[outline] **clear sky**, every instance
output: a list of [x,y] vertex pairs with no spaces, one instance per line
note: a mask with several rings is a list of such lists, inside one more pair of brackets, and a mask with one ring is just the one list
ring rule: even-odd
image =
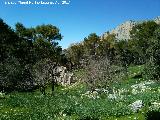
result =
[[[57,0],[60,4],[58,5],[5,5],[4,2],[8,2],[26,1],[28,0],[0,0],[0,17],[8,24],[12,27],[16,24],[14,23],[19,22],[23,23],[27,27],[33,27],[37,25],[44,24],[52,24],[58,27],[64,37],[60,44],[64,48],[66,48],[72,43],[78,42],[83,40],[83,38],[94,32],[100,35],[105,32],[114,28],[118,25],[127,20],[138,20],[151,19],[160,16],[160,0],[70,0],[70,4],[62,5],[62,0]],[[50,1],[55,2],[56,0],[41,0],[44,1]],[[29,1],[33,2],[36,0],[31,0]],[[38,0],[36,1],[42,1]]]

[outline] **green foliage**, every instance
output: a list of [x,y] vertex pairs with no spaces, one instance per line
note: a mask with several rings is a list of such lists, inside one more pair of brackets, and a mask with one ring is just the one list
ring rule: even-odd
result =
[[[62,39],[59,29],[55,26],[51,25],[40,25],[34,28],[26,28],[22,23],[17,23],[15,31],[13,30],[5,23],[0,19],[0,65],[0,90],[1,92],[17,90],[28,91],[29,89],[33,90],[35,85],[43,88],[42,92],[45,94],[45,87],[52,84],[52,90],[54,89],[55,81],[53,80],[55,74],[53,70],[55,66],[62,63],[70,65],[70,68],[83,68],[80,70],[75,72],[76,77],[79,81],[83,81],[83,84],[77,84],[64,88],[58,88],[54,96],[47,92],[47,95],[42,95],[38,92],[28,93],[14,93],[2,96],[0,100],[0,119],[39,119],[37,120],[46,119],[77,119],[81,120],[90,119],[117,119],[118,117],[123,119],[123,116],[134,116],[134,113],[129,106],[137,100],[143,100],[143,105],[141,109],[137,111],[143,118],[143,113],[147,113],[147,119],[151,119],[151,116],[158,113],[149,110],[151,102],[160,101],[159,87],[159,83],[149,81],[153,85],[144,85],[146,80],[160,80],[160,27],[155,22],[151,21],[136,25],[131,32],[131,40],[127,41],[116,41],[115,35],[109,34],[106,38],[102,39],[97,35],[93,33],[86,37],[82,43],[71,45],[62,55],[62,48],[58,44],[58,40]],[[135,66],[135,64],[146,64],[143,66]],[[102,90],[109,91],[104,93]],[[136,88],[132,87],[134,86],[139,86]],[[112,95],[112,99],[108,97]],[[127,67],[132,64],[132,67]],[[100,90],[97,93],[96,89]]]
[[16,23],[15,27],[15,31],[18,36],[25,39],[32,40],[34,41],[36,36],[36,32],[34,28],[25,28],[25,26],[21,23]]
[[132,51],[130,51],[128,42],[126,41],[122,41],[124,40],[117,42],[116,42],[115,46],[116,58],[119,65],[126,66],[131,65],[129,64],[134,63],[134,57]]
[[40,38],[42,38],[50,42],[55,42],[52,40],[61,40],[62,38],[61,34],[59,33],[59,29],[57,27],[50,24],[46,25],[37,26],[36,29],[37,37]]
[[58,44],[57,40],[61,40],[62,38],[58,28],[52,25],[40,25],[34,28],[26,28],[23,24],[19,23],[18,22],[15,26],[15,30],[12,30],[1,18],[0,21],[0,28],[1,26],[0,33],[0,61],[1,59],[0,66],[0,79],[1,87],[0,91],[4,91],[17,90],[24,90],[33,89],[35,85],[34,86],[34,81],[35,81],[32,73],[33,69],[33,66],[36,66],[39,61],[46,59],[50,59],[50,61],[54,62],[57,64],[61,64],[65,59],[64,55],[62,55],[62,50],[60,46],[58,46]]
[[146,120],[159,120],[160,118],[160,111],[149,111],[147,112],[145,118],[146,116]]
[[76,68],[82,68],[86,67],[89,63],[90,59],[99,59],[105,57],[103,56],[107,56],[110,60],[113,60],[114,56],[114,52],[115,36],[111,34],[106,38],[102,40],[101,39],[99,36],[94,33],[91,33],[88,37],[84,38],[84,40],[83,42],[71,45],[67,50],[66,48],[66,53],[65,51],[67,57],[70,62],[71,66],[75,67]]
[[22,73],[23,69],[20,65],[17,59],[15,58],[12,58],[8,59],[2,63],[0,63],[0,74],[1,72],[0,80],[1,86],[3,86],[7,88],[12,88],[14,85],[14,88],[17,84],[18,80],[21,80],[22,78]]
[[19,41],[18,37],[10,27],[5,23],[4,22],[1,18],[0,21],[0,28],[1,26],[0,33],[0,49],[1,47],[0,52],[0,60],[2,61],[9,57],[9,56],[13,55],[16,50],[17,44],[18,46]]
[[91,56],[95,56],[96,54],[96,49],[98,48],[100,39],[99,36],[96,35],[96,33],[91,33],[88,37],[84,39],[84,44],[85,48],[84,46],[85,52],[86,54]]
[[147,52],[148,56],[150,56],[149,60],[146,64],[146,69],[147,67],[148,73],[149,71],[151,75],[149,76],[153,79],[159,80],[160,78],[160,60],[159,62],[160,56],[160,27],[156,29],[154,33],[155,36],[150,40],[150,45],[148,49],[147,48]]
[[[126,93],[122,94],[124,98],[120,99],[117,99],[113,100],[108,98],[108,94],[106,93],[101,97],[101,94],[97,94],[100,96],[100,98],[93,99],[95,98],[82,97],[82,93],[83,95],[87,90],[87,89],[84,85],[79,83],[79,84],[74,85],[67,88],[56,89],[54,96],[48,94],[44,96],[39,93],[40,92],[24,93],[14,93],[7,95],[6,95],[5,99],[0,99],[0,119],[25,119],[23,120],[31,119],[35,120],[52,119],[58,120],[59,119],[68,119],[73,120],[77,119],[78,120],[82,119],[83,120],[87,119],[112,120],[116,120],[114,119],[121,120],[125,119],[127,120],[136,118],[140,120],[145,120],[144,115],[144,114],[149,113],[147,112],[149,108],[149,104],[155,101],[159,101],[160,99],[160,95],[159,97],[158,91],[147,91],[133,95],[132,92],[126,94]],[[135,101],[139,99],[143,101],[143,107],[138,113],[134,113],[130,110],[129,105]],[[111,85],[111,88],[114,88],[116,86],[115,84],[119,85],[119,88],[115,88],[115,90],[126,89],[126,90],[136,83],[136,79],[133,79],[135,82],[130,81],[129,83],[120,84],[121,82]],[[152,88],[156,89],[160,86],[152,86]],[[133,70],[133,68],[129,69]],[[134,70],[136,69],[135,67]],[[137,81],[140,82],[142,81]],[[124,87],[127,86],[129,87]]]
[[75,44],[71,45],[67,50],[66,53],[65,53],[68,60],[70,61],[71,67],[73,67],[73,66],[77,68],[77,67],[81,67],[83,63],[81,63],[84,57],[84,46],[81,44]]
[[159,25],[157,24],[153,21],[149,21],[145,22],[141,23],[143,24],[139,24],[134,27],[131,32],[131,41],[130,39],[129,43],[131,47],[131,49],[134,53],[138,53],[139,63],[145,63],[149,56],[146,53],[146,51],[150,45],[151,45],[149,41],[150,41],[150,38],[151,40],[153,36],[154,38],[154,32]]

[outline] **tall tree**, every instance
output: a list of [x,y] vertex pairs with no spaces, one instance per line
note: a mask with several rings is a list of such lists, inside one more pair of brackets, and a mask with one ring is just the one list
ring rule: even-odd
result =
[[139,57],[141,57],[140,62],[142,63],[146,63],[144,62],[148,59],[145,57],[149,57],[147,56],[146,55],[146,50],[149,46],[149,41],[148,43],[149,39],[150,39],[154,36],[154,32],[155,30],[158,26],[158,24],[157,24],[153,21],[146,21],[148,22],[144,22],[140,24],[138,24],[134,27],[133,28],[131,31],[131,40],[129,41],[132,46],[130,47],[132,47],[132,51],[134,51],[134,52],[139,54]]
[[84,56],[84,48],[83,50],[84,46],[81,44],[83,43],[79,43],[75,44],[72,44],[66,51],[66,57],[68,58],[68,62],[69,60],[72,68],[74,67],[77,68],[82,66],[83,62],[82,64]]
[[84,44],[85,48],[83,49],[85,49],[85,53],[89,55],[90,56],[94,56],[95,58],[97,53],[96,50],[97,49],[99,45],[100,38],[97,34],[96,36],[96,33],[91,33],[88,37],[84,39]]
[[22,68],[19,62],[19,59],[16,58],[16,54],[18,53],[18,46],[21,42],[21,39],[15,34],[14,30],[12,30],[1,18],[0,21],[0,82],[1,88],[7,88],[8,91],[10,87],[11,88],[15,88],[15,85],[16,87],[18,81],[20,80],[22,72],[23,72]]
[[147,56],[149,56],[149,59],[147,61],[146,66],[145,64],[146,68],[145,70],[147,79],[151,79],[160,80],[160,25],[154,32],[154,33],[153,37],[149,40],[149,45],[150,45],[146,51]]

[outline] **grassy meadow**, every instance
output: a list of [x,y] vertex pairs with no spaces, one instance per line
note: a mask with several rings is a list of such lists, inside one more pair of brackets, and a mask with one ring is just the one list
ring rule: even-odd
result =
[[[89,91],[84,83],[77,82],[67,87],[57,86],[54,94],[51,94],[51,90],[49,86],[47,89],[47,95],[42,95],[37,89],[33,92],[14,92],[7,94],[0,94],[0,120],[143,120],[148,119],[149,113],[151,111],[155,111],[155,113],[160,112],[160,85],[154,81],[142,79],[144,78],[139,75],[143,70],[143,66],[132,66],[134,67],[129,67],[128,72],[128,76],[125,80],[113,83],[110,84],[108,89],[97,89],[93,92]],[[132,104],[136,101],[142,101],[137,107]],[[82,70],[74,73],[79,76],[84,72]]]

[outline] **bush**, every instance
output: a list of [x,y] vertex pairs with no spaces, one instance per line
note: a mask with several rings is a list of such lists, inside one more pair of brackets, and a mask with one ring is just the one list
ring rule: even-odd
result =
[[102,58],[98,60],[93,60],[91,59],[89,64],[86,68],[87,75],[86,76],[86,80],[85,80],[91,90],[94,90],[96,88],[105,88],[109,85],[108,84],[114,81],[118,81],[122,79],[125,76],[124,71],[126,70],[122,68],[124,67],[116,66],[112,65],[109,59],[105,58]]
[[160,112],[158,111],[149,111],[147,112],[145,118],[146,116],[146,120],[160,120]]
[[22,76],[22,72],[23,72],[22,68],[18,60],[18,59],[15,58],[15,57],[11,57],[7,59],[2,63],[0,63],[0,84],[1,88],[0,90],[4,92],[8,92],[14,90],[16,85],[17,85],[18,81],[20,81]]
[[147,78],[156,80],[160,80],[160,60],[159,62],[160,56],[160,43],[159,45],[160,41],[160,27],[159,27],[155,30],[154,35],[154,37],[149,40],[149,43],[150,45],[146,51],[148,57],[149,56],[150,56],[149,59],[146,64],[145,74]]

